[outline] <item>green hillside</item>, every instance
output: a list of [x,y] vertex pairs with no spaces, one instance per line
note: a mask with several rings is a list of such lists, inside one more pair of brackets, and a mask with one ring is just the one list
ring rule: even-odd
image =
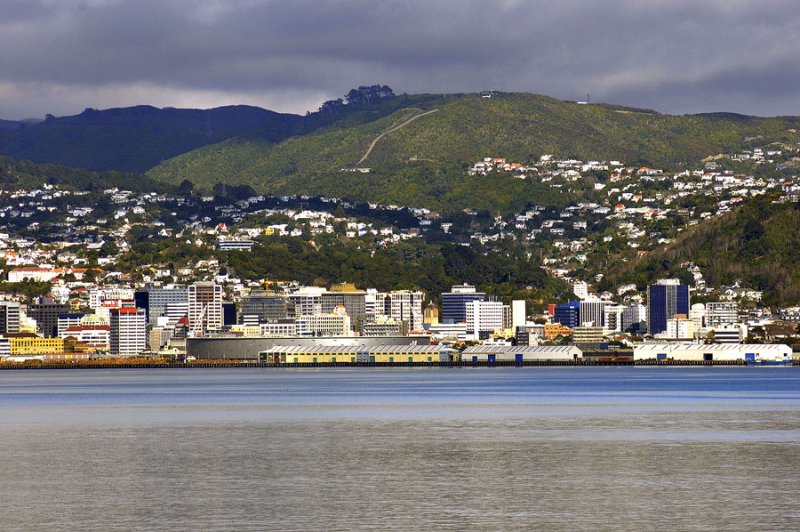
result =
[[45,183],[82,191],[102,190],[107,188],[118,187],[139,192],[165,192],[175,188],[170,185],[155,181],[145,176],[112,171],[106,172],[94,172],[51,164],[41,164],[28,161],[19,161],[0,155],[0,189],[33,188],[41,187]]
[[795,305],[800,297],[800,203],[773,203],[776,195],[766,195],[748,201],[740,208],[721,217],[706,221],[688,229],[673,243],[655,250],[644,258],[626,263],[615,261],[618,267],[605,273],[602,289],[608,289],[620,284],[636,283],[641,290],[659,278],[675,276],[685,277],[687,272],[683,264],[690,261],[699,266],[708,285],[721,286],[740,281],[743,286],[764,291],[764,302],[774,305]]
[[[551,193],[534,183],[520,181],[507,176],[467,178],[466,167],[484,156],[500,156],[526,163],[546,153],[583,159],[615,159],[675,169],[698,161],[707,156],[745,146],[752,138],[796,141],[796,134],[786,130],[799,126],[798,118],[759,118],[728,114],[673,116],[606,105],[582,105],[530,94],[497,94],[488,99],[473,95],[432,96],[428,95],[398,97],[374,106],[376,113],[386,112],[387,105],[398,109],[370,123],[340,122],[272,145],[259,138],[242,136],[175,157],[148,172],[152,178],[176,184],[185,179],[208,189],[216,182],[246,183],[263,192],[320,194],[455,210],[466,206],[506,210],[529,202],[558,201]],[[437,109],[380,138],[369,157],[360,166],[372,169],[368,174],[341,171],[357,164],[375,138],[413,117]]]
[[141,173],[167,159],[194,149],[240,135],[251,133],[270,141],[281,140],[297,131],[303,120],[297,115],[281,114],[251,106],[232,106],[206,110],[165,108],[161,109],[149,106],[103,110],[87,109],[78,115],[62,117],[50,116],[44,121],[30,125],[14,122],[0,123],[0,153],[18,159],[26,159],[42,163],[52,163],[97,171],[112,170]]

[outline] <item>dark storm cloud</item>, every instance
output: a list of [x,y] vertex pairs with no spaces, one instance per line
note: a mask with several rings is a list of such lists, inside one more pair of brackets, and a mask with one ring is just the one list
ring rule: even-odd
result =
[[800,95],[796,90],[800,68],[800,6],[794,0],[756,1],[643,0],[479,1],[408,0],[379,2],[359,0],[159,0],[82,0],[0,0],[0,117],[72,113],[87,106],[102,107],[140,103],[205,107],[233,103],[250,103],[282,110],[303,111],[362,83],[385,83],[402,92],[459,92],[493,88],[541,93],[574,100],[591,92],[592,99],[675,112],[732,111],[755,114],[800,114]]

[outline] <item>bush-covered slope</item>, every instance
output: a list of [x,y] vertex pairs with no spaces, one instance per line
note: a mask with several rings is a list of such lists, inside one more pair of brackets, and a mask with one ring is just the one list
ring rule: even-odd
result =
[[164,160],[209,144],[213,144],[235,136],[253,132],[270,141],[282,140],[294,132],[302,121],[302,116],[281,114],[251,106],[232,106],[206,110],[165,108],[161,109],[149,106],[138,107],[103,110],[88,109],[76,116],[58,117],[49,116],[47,120],[31,125],[0,130],[0,153],[19,159],[27,159],[42,163],[54,163],[97,171],[108,170],[143,172]]
[[675,242],[652,252],[644,258],[629,263],[615,262],[619,266],[607,271],[602,287],[609,288],[621,283],[634,282],[641,288],[662,277],[687,275],[683,263],[692,262],[699,266],[709,286],[718,286],[739,281],[745,286],[764,291],[764,299],[767,304],[794,305],[800,298],[800,203],[772,203],[776,196],[770,195],[751,200],[738,209],[721,217],[701,223],[683,232]]
[[172,189],[170,185],[155,181],[145,176],[111,171],[107,172],[94,172],[51,164],[41,164],[28,161],[19,161],[0,155],[0,188],[14,189],[19,187],[32,188],[39,187],[43,184],[55,184],[76,190],[87,191],[117,187],[140,192],[161,191],[168,191]]
[[[680,167],[711,155],[746,145],[753,138],[796,140],[797,134],[787,131],[800,123],[796,118],[758,118],[735,115],[704,115],[674,116],[604,105],[582,105],[529,94],[500,94],[487,99],[476,95],[433,96],[429,95],[398,97],[373,107],[376,114],[385,114],[389,104],[398,109],[370,123],[341,121],[312,132],[272,144],[255,137],[241,137],[184,154],[162,164],[148,172],[151,177],[176,184],[186,178],[207,189],[220,181],[249,184],[259,191],[332,195],[450,209],[464,206],[497,209],[539,200],[545,192],[540,186],[509,178],[467,178],[466,166],[484,156],[502,156],[526,163],[546,153],[583,159],[615,159],[667,167]],[[375,138],[419,114],[438,109],[381,138],[362,166],[372,169],[368,174],[341,171],[357,164]]]

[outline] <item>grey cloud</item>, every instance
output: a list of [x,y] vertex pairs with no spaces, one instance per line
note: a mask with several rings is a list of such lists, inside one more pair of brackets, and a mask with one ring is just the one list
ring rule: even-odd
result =
[[361,83],[385,83],[403,92],[462,92],[497,86],[500,90],[537,92],[565,99],[580,98],[589,91],[593,99],[678,113],[719,110],[758,114],[800,114],[800,94],[796,94],[800,42],[800,4],[783,0],[766,3],[748,0],[651,0],[477,1],[414,0],[373,2],[364,0],[205,0],[200,2],[176,0],[85,0],[81,2],[46,0],[5,0],[0,25],[0,116],[15,118],[32,114],[75,112],[86,106],[195,103],[209,107],[238,98],[248,103],[285,106],[276,110],[302,111]]

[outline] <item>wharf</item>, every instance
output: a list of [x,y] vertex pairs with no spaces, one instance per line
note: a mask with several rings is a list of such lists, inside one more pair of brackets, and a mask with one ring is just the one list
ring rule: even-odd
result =
[[[634,362],[630,360],[612,361],[579,360],[575,361],[495,361],[491,362],[483,361],[473,362],[469,361],[459,362],[375,362],[299,363],[243,362],[226,360],[218,362],[196,362],[180,363],[176,362],[154,363],[139,362],[128,364],[118,362],[105,364],[101,363],[0,364],[0,370],[49,370],[72,369],[174,369],[211,368],[364,368],[382,368],[393,367],[397,368],[420,367],[465,368],[481,367],[485,368],[504,367],[604,367],[627,366],[659,366],[682,367],[696,366],[719,367],[746,366],[745,361],[642,361]],[[796,360],[794,367],[800,367]]]

